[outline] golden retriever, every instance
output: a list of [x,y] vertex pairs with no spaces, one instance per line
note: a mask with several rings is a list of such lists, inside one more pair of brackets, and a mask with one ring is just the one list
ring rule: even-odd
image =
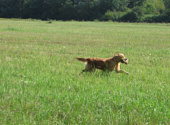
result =
[[115,70],[118,73],[122,73],[129,74],[129,73],[125,71],[120,69],[120,63],[123,63],[128,64],[128,59],[123,55],[125,54],[120,53],[114,56],[115,57],[107,58],[83,58],[77,57],[76,56],[77,60],[87,63],[85,65],[85,69],[83,70],[82,71],[79,75],[84,72],[91,71],[95,71],[95,69],[99,69],[104,71],[109,70],[107,71],[111,71]]

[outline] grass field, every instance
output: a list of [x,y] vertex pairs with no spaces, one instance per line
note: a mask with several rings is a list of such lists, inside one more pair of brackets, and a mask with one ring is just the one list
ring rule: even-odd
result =
[[[156,24],[134,23],[97,22],[70,22],[54,21],[50,24],[48,21],[28,20],[18,20],[0,19],[0,124],[5,125],[19,124],[32,125],[34,124],[43,125],[61,124],[114,125],[134,124],[139,125],[150,124],[154,125],[159,124],[166,125],[170,124],[170,34],[170,24]],[[130,60],[128,65],[121,64],[121,68],[130,73],[130,75],[122,74],[116,74],[114,71],[109,74],[98,70],[94,73],[85,73],[79,76],[78,74],[84,69],[84,64],[76,60],[76,57],[101,57],[105,58],[110,57],[120,52],[123,53]]]

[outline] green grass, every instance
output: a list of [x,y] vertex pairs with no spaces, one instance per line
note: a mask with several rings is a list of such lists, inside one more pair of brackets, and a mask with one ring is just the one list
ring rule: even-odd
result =
[[[106,124],[110,125],[117,124],[137,124],[141,125],[146,124],[170,124],[170,74],[169,70],[170,64],[170,29],[169,24],[124,23],[102,22],[64,22],[53,21],[50,25],[48,21],[28,20],[15,20],[1,19],[0,22],[0,124],[23,124],[27,125],[38,124],[91,124],[102,125]],[[78,77],[78,75],[84,67],[83,63],[77,61],[74,57],[101,57],[105,58],[110,57],[120,52],[123,53],[130,60],[128,65],[121,64],[121,68],[130,73],[130,75],[120,74],[113,72],[109,74],[98,71],[94,73],[85,73]]]

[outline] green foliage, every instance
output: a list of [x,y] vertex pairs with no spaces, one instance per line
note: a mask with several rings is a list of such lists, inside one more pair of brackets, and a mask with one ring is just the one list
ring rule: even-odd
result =
[[17,18],[21,17],[21,12],[23,8],[23,0],[1,0],[0,3],[0,17],[5,17],[9,18],[14,17],[12,18]]
[[165,11],[165,15],[170,18],[170,8]]
[[123,21],[134,22],[138,22],[142,21],[141,18],[142,20],[143,12],[143,7],[134,7],[132,10],[123,16],[122,16],[121,20]]
[[147,14],[151,14],[155,13],[156,9],[153,3],[147,3],[145,6],[144,13]]
[[146,1],[147,0],[129,0],[128,8],[129,6],[129,8],[133,8],[137,6],[143,6]]
[[165,4],[165,7],[168,9],[170,9],[170,0],[163,0]]
[[94,2],[86,2],[88,3],[84,3],[77,5],[77,7],[75,9],[75,14],[76,12],[75,19],[80,20],[91,20],[98,19],[100,17],[100,13],[96,13],[98,12],[98,8],[96,7]]
[[165,6],[163,0],[154,0],[155,6],[157,13],[163,13],[165,10]]
[[166,22],[170,22],[170,8],[166,10],[164,14],[165,18],[166,18]]
[[70,0],[66,0],[64,4],[63,3],[63,7],[59,9],[60,17],[58,18],[65,20],[70,20],[74,18],[74,13],[75,15],[74,10],[74,6],[72,1]]
[[121,19],[122,13],[127,13],[127,16],[124,16],[123,20],[126,21],[142,21],[140,15],[140,13],[138,12],[133,11],[136,8],[143,8],[142,12],[146,15],[150,14],[151,15],[158,16],[162,13],[165,17],[167,15],[163,13],[170,7],[170,2],[167,0],[0,0],[0,17],[7,18],[25,18],[25,19],[29,18],[45,20],[49,19],[60,20],[89,20],[91,21],[95,19],[102,20],[111,20],[118,21],[120,17]]
[[125,12],[121,12],[111,11],[107,11],[101,18],[101,20],[107,21],[110,20],[115,21],[119,21],[121,17],[125,14]]
[[112,11],[123,11],[127,10],[127,7],[129,0],[100,0],[100,6],[104,13],[105,12],[109,10]]
[[147,13],[147,9],[150,13],[151,10],[152,13],[159,14],[164,12],[165,10],[165,5],[163,1],[164,0],[147,0],[147,2],[145,6],[146,8],[145,13],[149,14]]
[[170,22],[170,9],[167,9],[163,14],[159,15],[154,15],[148,16],[143,19],[143,21],[148,22],[153,22],[166,23]]

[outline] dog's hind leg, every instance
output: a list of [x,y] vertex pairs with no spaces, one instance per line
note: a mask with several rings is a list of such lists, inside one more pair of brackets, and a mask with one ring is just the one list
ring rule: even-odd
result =
[[85,69],[80,72],[79,75],[83,73],[84,72],[88,72],[95,71],[95,68],[90,64],[86,63],[85,65]]
[[85,69],[83,70],[79,73],[79,75],[83,73],[84,72],[95,72],[95,69],[92,69],[90,70]]
[[79,75],[82,74],[82,73],[88,71],[86,69],[82,70],[79,74]]

